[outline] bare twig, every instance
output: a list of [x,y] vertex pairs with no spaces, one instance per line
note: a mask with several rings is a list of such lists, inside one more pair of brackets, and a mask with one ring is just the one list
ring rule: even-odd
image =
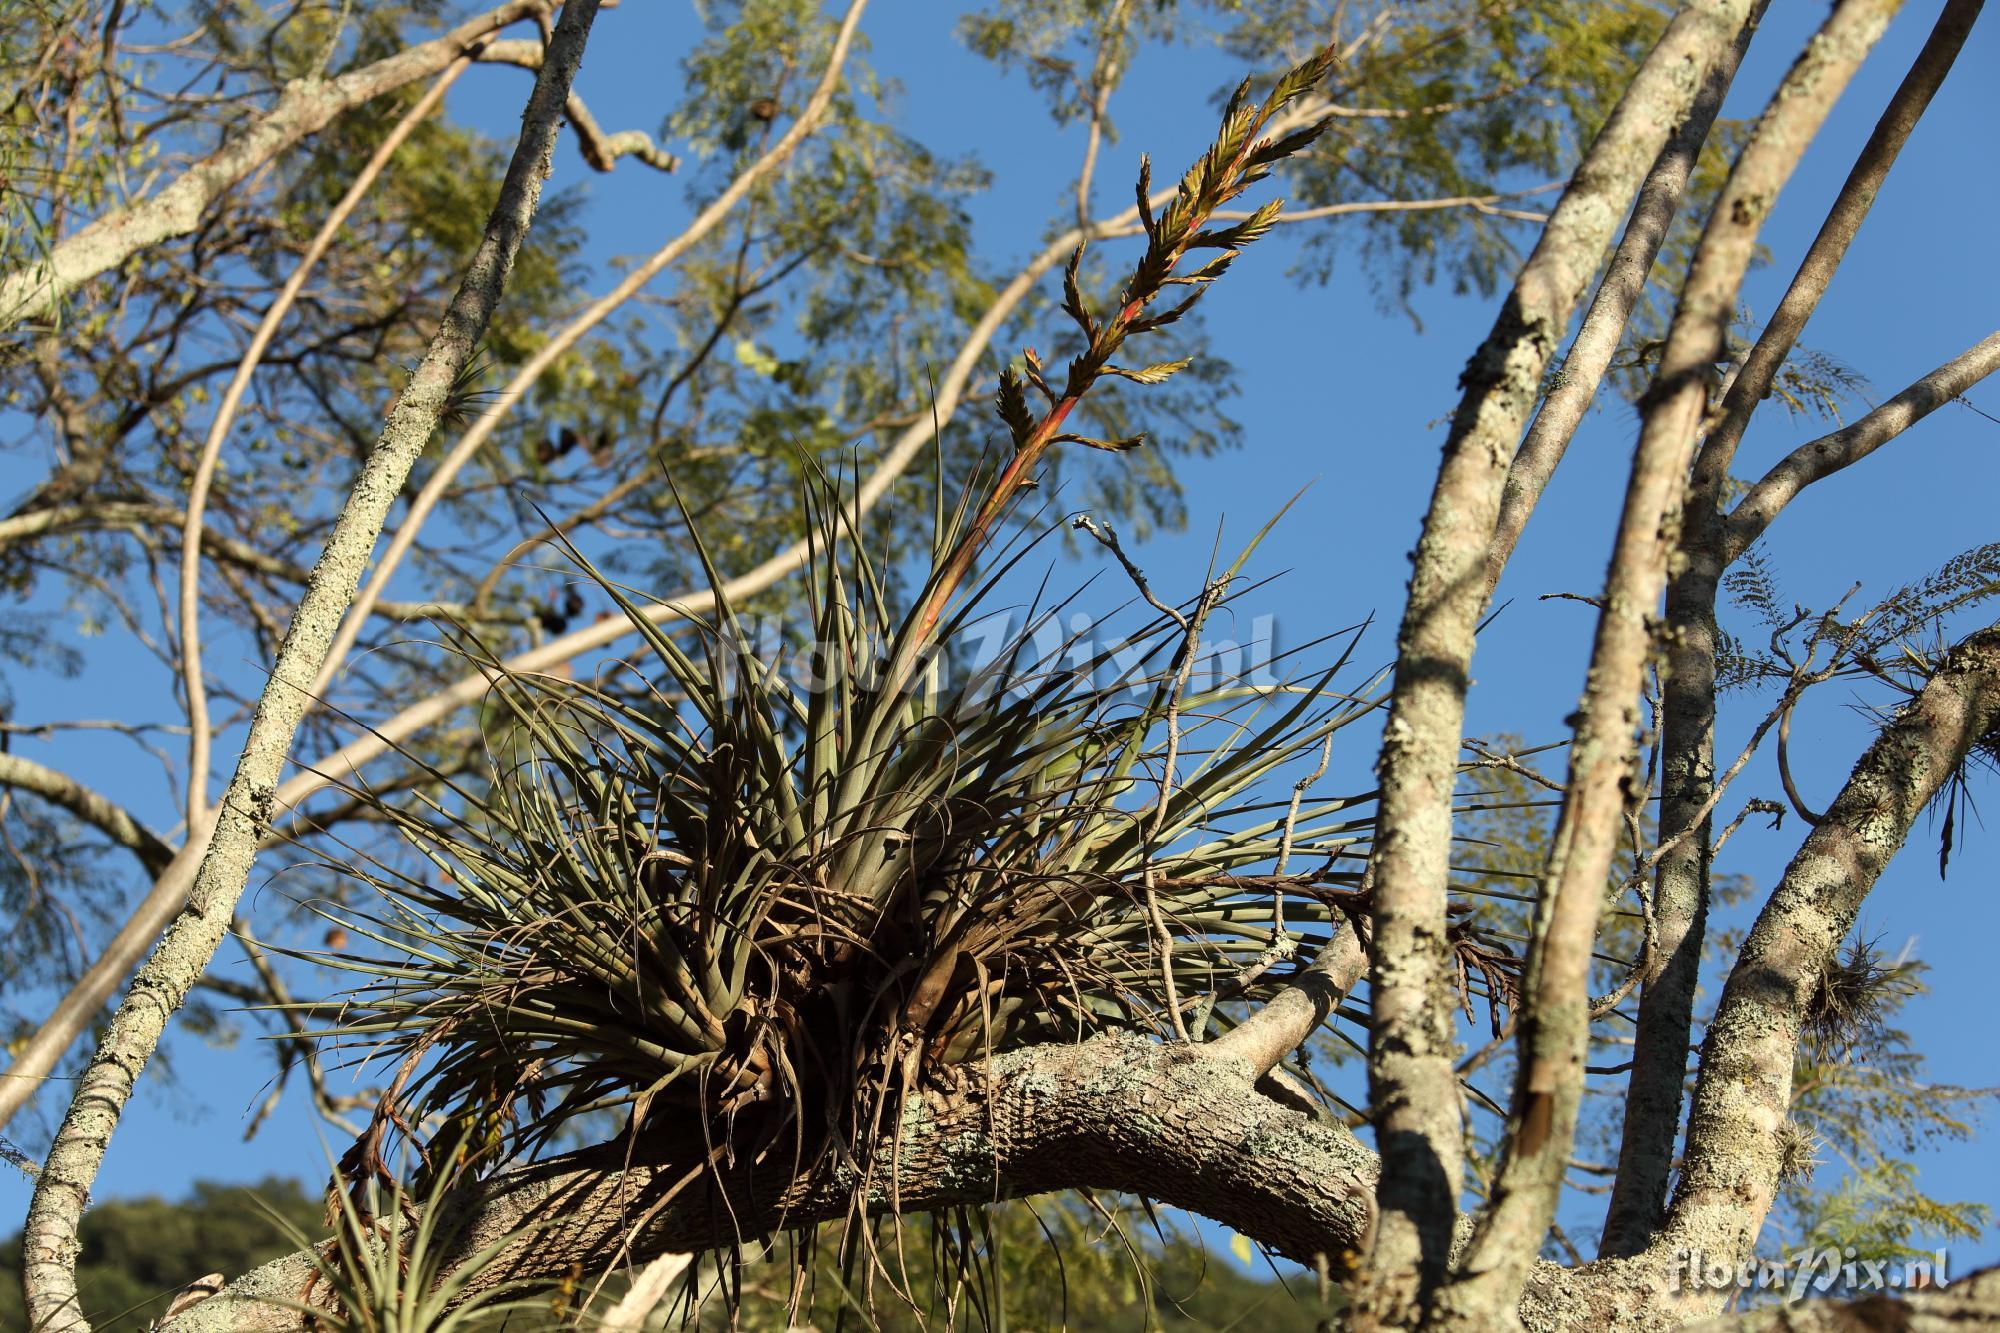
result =
[[[674,154],[660,147],[647,132],[635,129],[607,133],[598,124],[581,95],[572,90],[565,113],[577,135],[580,152],[589,166],[600,173],[612,171],[621,157],[630,156],[659,171],[671,173],[678,169],[680,162]],[[544,56],[544,44],[538,41],[518,40],[499,40],[487,44],[475,57],[482,63],[502,63],[533,71],[540,69]]]
[[1073,520],[1074,526],[1089,533],[1116,556],[1136,586],[1143,600],[1177,624],[1183,637],[1163,710],[1168,737],[1156,799],[1149,816],[1144,839],[1142,891],[1160,957],[1165,1005],[1177,1038],[1184,1043],[1191,1039],[1181,1012],[1173,969],[1173,939],[1157,897],[1157,839],[1176,788],[1176,767],[1182,740],[1180,711],[1185,690],[1199,655],[1201,632],[1207,618],[1226,594],[1230,582],[1226,577],[1211,581],[1197,598],[1193,611],[1186,614],[1160,601],[1151,590],[1143,574],[1124,552],[1113,529],[1081,514]]
[[182,528],[179,592],[182,681],[190,731],[185,816],[190,832],[206,828],[211,816],[207,794],[212,740],[200,636],[200,569],[205,507],[222,448],[250,382],[278,327],[296,301],[308,277],[397,150],[440,101],[469,63],[464,57],[452,62],[419,101],[396,122],[327,216],[270,307],[266,310],[219,402],[192,476]]
[[764,178],[780,168],[818,128],[831,104],[868,0],[851,0],[833,44],[825,71],[799,117],[777,142],[746,168],[680,232],[545,343],[496,396],[425,481],[349,613],[310,691],[322,696],[352,648],[374,604],[382,594],[428,518],[456,477],[533,385],[565,352],[717,227]]

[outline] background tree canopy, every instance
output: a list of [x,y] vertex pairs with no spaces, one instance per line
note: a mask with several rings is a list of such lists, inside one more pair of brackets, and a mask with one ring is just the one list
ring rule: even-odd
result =
[[[309,1175],[323,1125],[358,1235],[403,1187],[498,1235],[559,1179],[575,1272],[509,1255],[543,1312],[601,1315],[654,1250],[703,1250],[676,1287],[687,1318],[1053,1324],[1314,1322],[1356,1305],[1369,1327],[1475,1326],[1505,1310],[1552,1329],[1623,1307],[1573,1268],[1599,1253],[1658,1295],[1669,1251],[1980,1255],[1996,1181],[1919,1172],[1933,1145],[1968,1144],[1991,1093],[1959,1040],[1971,927],[1932,943],[1990,862],[1974,813],[1990,728],[1985,634],[2000,561],[1977,496],[1990,418],[1959,407],[2000,356],[1975,307],[1983,252],[1882,301],[1923,247],[1961,251],[1985,186],[1952,169],[1978,94],[1944,76],[1992,47],[1967,0],[1897,16],[1876,0],[1800,17],[1749,4],[1030,0],[951,8],[760,0],[669,6],[230,5],[34,0],[0,35],[0,581],[0,1031],[0,1146],[44,1177],[28,1226],[28,1289],[58,1303],[72,1263],[91,1319],[258,1255],[228,1227],[139,1265],[112,1235],[142,1204],[83,1206],[99,1155],[170,1010],[169,1036],[129,1115],[242,1110],[249,1162]],[[1072,1140],[1015,1105],[1048,1086],[1100,1109],[1190,1096],[1213,1107],[1205,1151],[1135,1114]],[[638,1168],[664,1192],[608,1288],[603,1181]],[[1944,887],[1870,892],[1888,850],[1930,828]],[[1244,1278],[1228,1237],[1293,1262],[1290,1289]],[[1247,1063],[1250,1082],[1199,1088],[1180,1048]],[[1720,1298],[1680,1286],[1649,1317],[1692,1317]],[[1216,1220],[1161,1236],[1143,1199]],[[1487,1219],[1470,1251],[1449,1249],[1457,1211]],[[985,1165],[923,1156],[948,1131]]]

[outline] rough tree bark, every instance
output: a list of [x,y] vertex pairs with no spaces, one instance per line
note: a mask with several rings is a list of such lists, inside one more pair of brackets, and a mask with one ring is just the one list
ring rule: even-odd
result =
[[[1255,1091],[1253,1063],[1210,1047],[1169,1046],[1121,1035],[1070,1046],[1037,1046],[961,1070],[955,1085],[928,1093],[905,1111],[898,1138],[877,1148],[870,1202],[886,1209],[892,1189],[905,1213],[1074,1187],[1135,1191],[1212,1216],[1306,1264],[1325,1253],[1337,1266],[1366,1239],[1377,1159],[1335,1120],[1307,1116]],[[699,1133],[679,1145],[643,1145],[633,1167],[622,1167],[627,1145],[617,1143],[500,1177],[453,1204],[470,1222],[455,1249],[476,1250],[533,1217],[563,1216],[565,1227],[536,1233],[481,1280],[559,1276],[576,1264],[603,1266],[630,1241],[629,1258],[708,1247],[789,1225],[845,1216],[856,1183],[848,1170],[828,1165],[793,1176],[788,1134],[765,1162],[688,1188],[632,1235],[629,1219],[648,1213],[672,1184],[700,1170]],[[295,1328],[298,1314],[266,1302],[299,1299],[312,1268],[303,1255],[292,1255],[257,1270],[168,1324],[168,1333]]]
[[1879,735],[1856,765],[1848,781],[1800,847],[1739,951],[1704,1039],[1680,1180],[1667,1226],[1652,1248],[1682,1248],[1735,1261],[1746,1256],[1776,1193],[1779,1169],[1778,1130],[1788,1113],[1800,1032],[1814,989],[1854,922],[1859,907],[1917,818],[1978,742],[1992,742],[2000,730],[2000,625],[1973,634],[1949,652],[1925,686]]
[[[1659,838],[1667,848],[1655,876],[1656,956],[1644,979],[1619,1159],[1602,1244],[1604,1255],[1632,1253],[1658,1223],[1665,1204],[1674,1143],[1678,1133],[1697,972],[1703,942],[1709,883],[1709,817],[1714,787],[1716,600],[1723,573],[1745,547],[1724,551],[1722,499],[1734,450],[1831,280],[1898,155],[1961,50],[1983,0],[1950,0],[1912,67],[1884,110],[1780,303],[1741,366],[1721,406],[1721,418],[1703,445],[1690,483],[1681,542],[1681,566],[1668,582]],[[1873,431],[1898,418],[1875,413]],[[1766,490],[1759,507],[1777,496]]]
[[1842,0],[1780,83],[1717,198],[1691,264],[1653,385],[1648,392],[1569,755],[1567,782],[1536,909],[1517,1032],[1517,1072],[1507,1144],[1489,1208],[1461,1272],[1454,1274],[1438,1302],[1462,1327],[1490,1327],[1517,1304],[1519,1288],[1552,1223],[1572,1153],[1590,1037],[1590,974],[1599,921],[1624,813],[1634,800],[1642,679],[1653,648],[1653,629],[1708,389],[1761,228],[1805,150],[1892,17],[1897,0]]
[[1647,284],[1686,187],[1768,0],[1764,0],[1710,71],[1688,115],[1662,149],[1641,188],[1624,231],[1578,331],[1508,471],[1494,537],[1487,554],[1487,592],[1490,597],[1539,498],[1592,404]]
[[1451,1239],[1463,1159],[1446,933],[1451,811],[1475,630],[1484,605],[1486,564],[1507,471],[1554,350],[1626,207],[1675,126],[1688,113],[1711,68],[1736,41],[1751,14],[1751,0],[1699,0],[1676,15],[1584,157],[1481,348],[1469,362],[1419,543],[1397,646],[1397,668],[1379,766],[1382,793],[1373,862],[1375,873],[1370,1094],[1385,1162],[1377,1232],[1370,1252],[1367,1309],[1386,1324],[1406,1323],[1441,1282]]

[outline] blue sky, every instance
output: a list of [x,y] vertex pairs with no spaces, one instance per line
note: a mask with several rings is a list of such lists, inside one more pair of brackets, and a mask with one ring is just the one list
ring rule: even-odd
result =
[[[1133,550],[1160,588],[1196,588],[1218,523],[1240,542],[1309,481],[1312,487],[1265,544],[1255,570],[1285,574],[1249,607],[1276,613],[1285,644],[1377,616],[1368,663],[1386,656],[1458,372],[1491,321],[1492,303],[1431,290],[1415,298],[1423,325],[1381,311],[1356,261],[1342,263],[1328,286],[1300,286],[1287,277],[1289,241],[1282,233],[1249,253],[1204,302],[1211,333],[1242,372],[1242,392],[1229,407],[1247,428],[1243,451],[1181,463],[1191,525]],[[1881,399],[1990,332],[2000,299],[2000,254],[1986,241],[2000,198],[1984,138],[2000,120],[2000,31],[1991,20],[1975,36],[1904,156],[1805,340],[1856,367]],[[1821,608],[1864,579],[1863,601],[1992,539],[1999,425],[1953,405],[1864,464],[1815,488],[1779,521],[1766,542],[1788,597]],[[1499,596],[1513,601],[1480,641],[1468,730],[1554,740],[1579,693],[1592,619],[1583,606],[1538,595],[1599,588],[1636,417],[1616,402],[1588,420],[1517,552]],[[1023,259],[1064,212],[1082,132],[1050,127],[1037,94],[966,52],[951,35],[958,7],[921,0],[874,0],[864,25],[877,67],[901,81],[900,123],[941,154],[976,151],[995,179],[973,206],[983,254]],[[1923,826],[1868,901],[1863,928],[1931,963],[1931,992],[1906,1013],[1939,1083],[1999,1083],[1987,1039],[1991,942],[2000,926],[1994,887],[1999,825],[1963,832],[1948,881],[1937,879],[1935,834]],[[296,1095],[254,1141],[241,1143],[243,1119],[262,1097],[265,1056],[175,1039],[176,1085],[145,1093],[111,1148],[97,1194],[178,1193],[195,1177],[250,1180],[270,1172],[320,1174],[320,1147]],[[1770,310],[1875,117],[1934,20],[1939,0],[1909,4],[1847,94],[1781,201],[1764,236],[1777,262],[1753,275],[1744,297],[1754,312]],[[1112,105],[1125,133],[1100,166],[1100,201],[1122,207],[1142,148],[1167,171],[1203,145],[1213,123],[1208,94],[1240,73],[1210,52],[1147,50]],[[580,83],[603,125],[654,127],[675,96],[672,63],[696,32],[692,17],[664,23],[631,1],[603,16]],[[589,174],[568,147],[558,153],[557,184],[585,184],[596,261],[653,248],[687,217],[682,184],[628,164],[611,178]],[[1797,724],[1795,763],[1810,801],[1828,800],[1870,733],[1840,685],[1817,694]],[[1754,115],[1825,6],[1777,4],[1738,81],[1727,115]],[[1978,1142],[1921,1153],[1922,1177],[1937,1193],[2000,1205],[2000,1155]],[[175,822],[157,782],[107,746],[78,745],[79,774],[163,828]],[[504,132],[528,87],[519,70],[479,69],[452,93],[453,109]],[[1723,866],[1769,887],[1796,845],[1798,824],[1771,834],[1753,819],[1726,851]],[[75,716],[91,692],[139,687],[117,662],[94,661],[82,679],[21,703],[20,716]],[[1738,471],[1753,475],[1821,427],[1766,414],[1749,435]],[[1722,809],[1777,790],[1767,759],[1758,759]],[[1723,752],[1731,755],[1760,712],[1740,701],[1724,718]],[[27,1200],[22,1180],[0,1175],[0,1214],[15,1220]],[[1372,754],[1351,744],[1335,756],[1363,786]],[[1973,402],[2000,416],[2000,387],[1972,393]],[[2000,1256],[1992,1237],[1958,1261]]]

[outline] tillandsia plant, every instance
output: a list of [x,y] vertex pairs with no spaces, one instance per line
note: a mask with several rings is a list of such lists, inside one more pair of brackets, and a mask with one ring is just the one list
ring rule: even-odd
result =
[[[1217,137],[1158,217],[1146,216],[1147,246],[1108,320],[1089,314],[1070,268],[1064,303],[1088,340],[1058,391],[1032,352],[998,397],[1014,450],[983,493],[937,515],[932,571],[900,613],[833,484],[809,482],[811,681],[753,642],[696,537],[716,597],[711,615],[684,614],[672,632],[576,549],[569,555],[633,623],[659,667],[649,679],[622,665],[589,682],[511,673],[469,633],[458,644],[492,679],[491,771],[477,788],[438,777],[437,796],[382,811],[429,865],[420,875],[368,858],[340,870],[381,890],[381,910],[341,912],[346,929],[381,948],[322,959],[371,979],[323,1013],[323,1036],[400,1065],[370,1127],[340,1164],[354,1207],[385,1170],[385,1146],[398,1132],[419,1144],[433,1179],[534,1155],[597,1112],[623,1115],[630,1143],[649,1131],[694,1138],[710,1162],[748,1157],[800,1173],[833,1162],[852,1176],[857,1217],[908,1097],[967,1063],[1036,1041],[1075,1041],[1112,1028],[1195,1041],[1278,984],[1269,971],[1301,933],[1321,939],[1356,891],[1367,799],[1310,795],[1336,732],[1376,706],[1369,691],[1333,691],[1334,667],[1290,685],[1194,678],[1202,623],[1232,596],[1247,549],[1182,610],[1158,601],[1140,580],[1145,620],[1125,638],[1037,650],[1034,620],[989,661],[955,670],[940,650],[962,638],[1025,547],[984,555],[997,519],[1031,478],[1036,457],[1070,437],[1061,426],[1076,402],[1106,375],[1157,383],[1176,363],[1127,370],[1111,360],[1130,340],[1177,318],[1277,214],[1269,203],[1237,225],[1205,230],[1211,215],[1313,134],[1263,142],[1258,131],[1327,71],[1325,55],[1292,71],[1254,108],[1232,98]],[[1276,773],[1319,761],[1307,782],[1274,787]],[[1177,267],[1198,248],[1222,253],[1186,275]],[[1175,285],[1193,288],[1185,300],[1156,312],[1154,302]],[[1027,408],[1027,386],[1048,399],[1039,418]]]
[[286,1305],[299,1311],[308,1329],[347,1333],[466,1333],[501,1327],[552,1327],[562,1325],[566,1298],[532,1291],[530,1284],[505,1278],[480,1285],[483,1270],[548,1226],[534,1224],[475,1242],[452,1225],[448,1209],[440,1207],[450,1177],[438,1177],[422,1197],[411,1197],[400,1182],[369,1180],[351,1196],[342,1193],[329,1202],[332,1239],[315,1241],[275,1212],[266,1211],[287,1239],[314,1258],[311,1285]]
[[[1033,348],[1024,350],[1025,378],[1047,404],[1040,416],[1031,409],[1021,375],[1008,366],[1000,376],[997,406],[1015,449],[957,545],[939,563],[891,676],[900,680],[911,669],[950,601],[971,570],[994,524],[1032,480],[1037,462],[1054,445],[1069,442],[1118,452],[1138,446],[1144,437],[1102,440],[1063,431],[1070,413],[1097,382],[1107,375],[1143,384],[1159,384],[1189,364],[1184,359],[1131,368],[1111,364],[1129,339],[1162,328],[1183,316],[1246,246],[1270,230],[1283,204],[1271,199],[1235,225],[1208,228],[1213,214],[1269,174],[1275,164],[1311,145],[1324,132],[1325,120],[1275,140],[1258,137],[1278,113],[1322,82],[1334,65],[1331,46],[1279,78],[1265,99],[1253,106],[1246,102],[1252,84],[1247,78],[1229,98],[1215,142],[1185,173],[1171,201],[1156,218],[1152,209],[1150,160],[1143,155],[1136,187],[1137,209],[1148,243],[1107,319],[1090,313],[1077,281],[1085,246],[1079,243],[1064,273],[1063,308],[1081,331],[1086,347],[1071,362],[1059,391],[1051,384]],[[1191,251],[1219,250],[1220,254],[1190,272],[1178,271]],[[1162,309],[1155,304],[1175,288],[1190,289],[1183,299]]]
[[[1049,401],[1040,418],[1029,412],[1022,378],[1003,374],[998,406],[1014,448],[982,497],[938,516],[933,567],[907,614],[898,615],[830,488],[807,499],[818,546],[811,575],[818,680],[801,692],[753,647],[727,598],[671,635],[575,551],[571,554],[643,634],[665,673],[635,697],[594,686],[509,674],[468,635],[462,647],[486,666],[512,735],[496,744],[489,786],[388,816],[435,867],[434,883],[364,866],[389,908],[353,925],[396,957],[331,960],[380,978],[343,1003],[327,1035],[394,1055],[403,1068],[346,1170],[366,1179],[391,1128],[442,1117],[480,1162],[533,1151],[580,1113],[621,1104],[638,1127],[666,1106],[734,1117],[759,1104],[786,1108],[767,1131],[806,1112],[856,1131],[851,1092],[867,1080],[1041,1037],[1084,1034],[1108,1024],[1181,1031],[1183,1006],[1159,994],[1155,935],[1133,892],[1142,875],[1168,895],[1188,985],[1213,987],[1271,945],[1268,881],[1248,891],[1236,872],[1364,827],[1331,819],[1341,801],[1278,817],[1256,794],[1259,781],[1370,707],[1316,683],[1269,692],[1233,682],[1188,693],[1191,621],[1167,608],[1125,641],[1037,660],[1026,632],[991,664],[947,683],[935,653],[974,618],[997,573],[965,586],[999,517],[1031,480],[1036,459],[1060,442],[1131,448],[1063,433],[1069,411],[1104,376],[1156,384],[1181,363],[1126,369],[1111,360],[1132,339],[1177,319],[1278,213],[1273,201],[1237,224],[1205,230],[1209,218],[1317,132],[1261,140],[1262,127],[1326,75],[1328,53],[1289,72],[1254,106],[1239,86],[1209,147],[1156,218],[1146,209],[1147,245],[1107,320],[1089,313],[1070,264],[1063,301],[1088,341],[1057,391],[1030,350],[1025,379]],[[1188,773],[1153,779],[1169,745],[1187,750]],[[1182,259],[1204,248],[1221,254],[1185,274]],[[1212,608],[1242,560],[1203,594]],[[1177,305],[1153,308],[1175,286],[1192,289]]]
[[[375,979],[340,1002],[325,1035],[403,1062],[370,1132],[342,1168],[357,1179],[374,1175],[387,1134],[430,1121],[463,1147],[430,1171],[531,1154],[579,1114],[625,1106],[635,1128],[692,1111],[816,1139],[823,1124],[857,1146],[872,1137],[889,1075],[914,1077],[1036,1040],[1074,1040],[1110,1028],[1172,1032],[1155,931],[1139,886],[1152,881],[1172,920],[1186,1002],[1250,996],[1231,983],[1274,945],[1273,888],[1292,888],[1296,926],[1323,928],[1367,824],[1358,799],[1274,800],[1267,780],[1375,706],[1369,694],[1327,688],[1339,666],[1292,686],[1225,678],[1190,689],[1183,619],[1154,613],[1130,635],[1036,652],[1037,616],[992,661],[954,672],[935,657],[906,689],[884,688],[899,631],[863,549],[839,539],[839,509],[824,505],[815,567],[813,679],[801,688],[783,653],[759,652],[727,602],[677,635],[657,627],[625,591],[572,552],[646,637],[663,670],[636,689],[506,673],[468,637],[462,647],[491,670],[496,704],[488,785],[383,812],[431,866],[427,879],[372,860],[340,867],[381,891],[385,910],[342,913],[344,927],[391,955],[323,958]],[[937,629],[949,640],[980,615],[987,577]],[[1298,875],[1249,874],[1294,848],[1322,864]],[[1170,743],[1186,771],[1161,782]],[[964,511],[947,520],[946,537],[964,534]]]

